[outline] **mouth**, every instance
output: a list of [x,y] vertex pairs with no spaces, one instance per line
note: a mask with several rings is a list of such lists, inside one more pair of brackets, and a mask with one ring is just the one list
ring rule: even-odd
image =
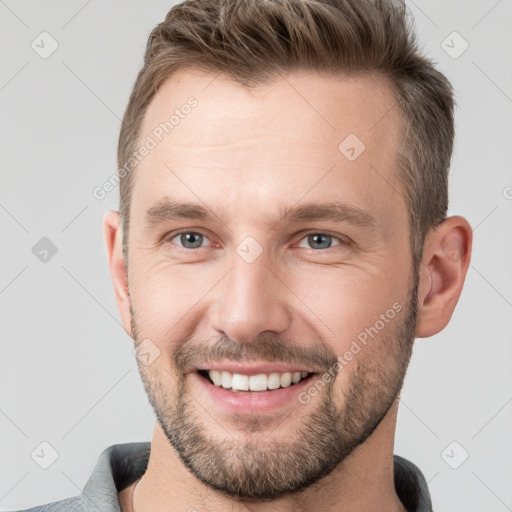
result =
[[229,371],[221,370],[203,370],[199,369],[197,372],[201,377],[216,387],[235,393],[264,393],[294,386],[312,378],[316,373],[307,371],[281,372],[261,373],[250,375],[242,373],[233,373]]
[[321,369],[317,369],[307,368],[284,363],[251,362],[250,364],[232,361],[226,361],[210,364],[197,368],[189,374],[191,378],[190,383],[192,394],[197,390],[199,399],[203,396],[206,400],[202,403],[211,410],[231,414],[236,414],[238,418],[245,415],[252,418],[254,414],[260,414],[268,417],[281,418],[295,408],[299,412],[298,407],[304,407],[305,402],[301,398],[311,388],[315,387],[315,394],[324,394],[317,389],[317,382],[321,377]]

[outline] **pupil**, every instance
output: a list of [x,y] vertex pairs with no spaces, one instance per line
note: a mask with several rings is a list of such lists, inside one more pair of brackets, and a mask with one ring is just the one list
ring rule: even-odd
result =
[[181,242],[184,247],[189,248],[196,248],[200,246],[202,242],[202,235],[198,233],[185,233],[181,235]]
[[[324,235],[319,234],[316,234],[308,236],[310,245],[315,246],[313,245],[317,244],[317,247],[313,247],[315,248],[319,248],[323,249],[330,247],[331,243],[331,237]],[[321,246],[319,247],[318,246],[319,244]]]

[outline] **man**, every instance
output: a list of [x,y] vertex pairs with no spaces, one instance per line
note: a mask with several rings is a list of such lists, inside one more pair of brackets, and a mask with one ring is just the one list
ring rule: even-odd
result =
[[470,260],[472,232],[468,222],[460,216],[447,217],[447,177],[453,142],[453,98],[449,83],[417,50],[401,3],[384,0],[194,0],[174,7],[149,38],[144,65],[138,76],[123,121],[119,142],[120,212],[110,211],[104,216],[104,232],[117,303],[126,332],[135,340],[141,377],[157,417],[152,442],[110,446],[103,454],[82,495],[43,508],[47,510],[200,511],[428,511],[433,509],[425,479],[416,465],[392,453],[399,397],[415,338],[433,336],[447,325],[458,301]]

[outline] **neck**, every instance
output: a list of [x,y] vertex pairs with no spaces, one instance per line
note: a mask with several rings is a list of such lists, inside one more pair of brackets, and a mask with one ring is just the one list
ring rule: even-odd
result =
[[[345,510],[360,512],[379,509],[394,512],[406,512],[395,491],[394,484],[393,459],[394,435],[398,401],[390,410],[375,432],[346,459],[338,468],[315,484],[303,491],[292,495],[287,495],[272,501],[272,510],[279,512],[289,512],[293,510],[322,510],[326,512]],[[170,509],[177,510],[215,510],[219,512],[245,512],[249,509],[255,512],[268,510],[269,502],[245,501],[238,498],[232,498],[211,489],[202,483],[184,466],[157,422],[155,426],[147,470],[141,479],[123,492],[121,501],[123,512],[164,512]],[[128,502],[132,492],[133,493],[134,510]]]

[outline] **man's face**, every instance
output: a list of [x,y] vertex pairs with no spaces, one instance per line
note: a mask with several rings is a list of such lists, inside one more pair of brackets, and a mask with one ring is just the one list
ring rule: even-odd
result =
[[[336,78],[304,73],[288,74],[267,85],[248,90],[224,77],[182,70],[163,85],[147,110],[139,141],[156,141],[136,170],[130,214],[128,272],[133,335],[137,343],[160,355],[149,364],[138,362],[144,385],[162,428],[184,464],[205,484],[227,493],[248,498],[272,498],[305,488],[332,471],[375,430],[396,400],[410,356],[415,329],[417,276],[413,275],[406,207],[395,167],[401,122],[390,90],[378,78]],[[161,128],[174,112],[173,128]],[[228,389],[248,385],[260,391]],[[183,107],[192,96],[193,108]],[[219,387],[209,379],[222,381]]]

